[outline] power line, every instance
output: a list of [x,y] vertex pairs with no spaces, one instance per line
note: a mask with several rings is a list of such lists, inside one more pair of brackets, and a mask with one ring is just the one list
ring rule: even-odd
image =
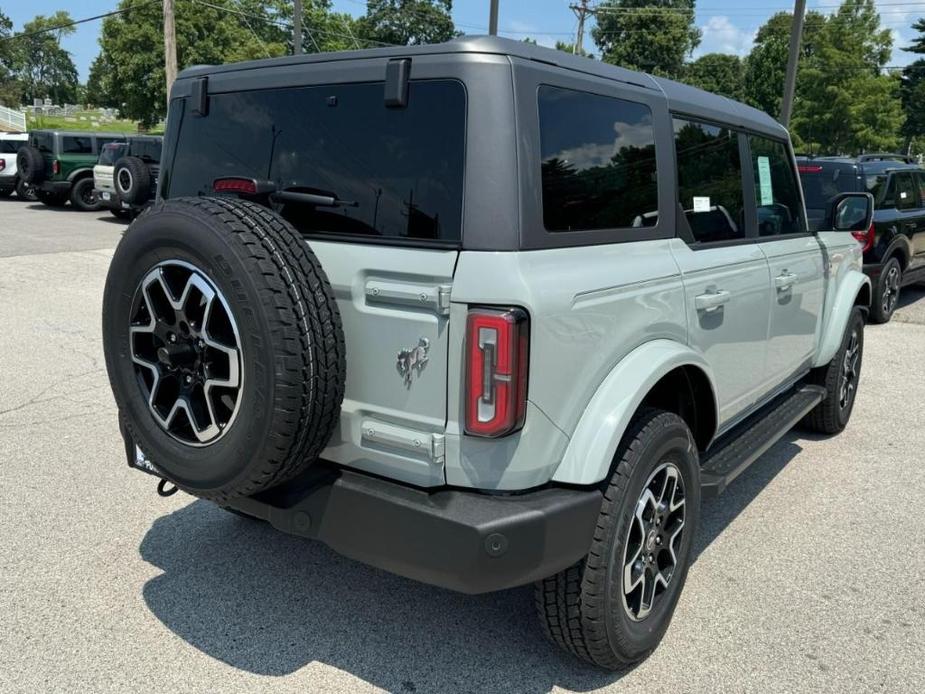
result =
[[21,38],[26,38],[41,34],[55,31],[117,15],[123,14],[160,1],[161,0],[140,0],[135,5],[94,16],[72,21],[70,22],[30,32],[16,34],[0,39],[0,41],[8,41]]

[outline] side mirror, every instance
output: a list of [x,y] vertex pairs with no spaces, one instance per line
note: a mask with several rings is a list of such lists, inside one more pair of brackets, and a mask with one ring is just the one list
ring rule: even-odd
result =
[[867,232],[873,220],[874,204],[873,196],[869,193],[843,193],[834,197],[828,202],[825,221],[820,227],[820,230],[829,230],[853,232]]

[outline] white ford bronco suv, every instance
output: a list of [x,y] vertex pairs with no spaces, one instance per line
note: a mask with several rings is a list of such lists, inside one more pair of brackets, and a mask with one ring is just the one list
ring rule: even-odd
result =
[[653,651],[668,626],[688,571],[702,497],[715,496],[795,424],[832,435],[845,427],[855,402],[870,287],[852,231],[868,229],[874,204],[867,193],[847,193],[830,200],[824,231],[809,232],[788,131],[762,112],[687,86],[554,51],[496,38],[464,38],[440,45],[301,56],[185,70],[172,89],[156,203],[132,223],[115,252],[104,295],[103,341],[129,464],[159,476],[161,494],[180,489],[290,533],[322,541],[347,556],[437,586],[474,594],[534,583],[539,617],[549,638],[577,656],[605,668],[624,668]]

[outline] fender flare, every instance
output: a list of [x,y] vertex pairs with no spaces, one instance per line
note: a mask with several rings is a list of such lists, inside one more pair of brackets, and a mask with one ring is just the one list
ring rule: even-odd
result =
[[703,357],[687,345],[669,339],[657,339],[640,345],[623,358],[602,381],[588,403],[571,436],[563,457],[552,478],[556,482],[584,485],[595,484],[607,476],[617,448],[632,417],[655,384],[674,369],[685,366],[696,367],[707,375],[715,407],[717,402],[712,370]]
[[79,178],[87,177],[88,176],[92,178],[93,174],[92,168],[80,168],[73,171],[68,175],[67,180],[68,182],[73,183]]
[[830,312],[820,336],[819,346],[812,364],[813,367],[823,366],[831,361],[840,346],[850,314],[856,304],[859,293],[866,287],[868,291],[868,297],[871,296],[871,281],[861,270],[851,270],[841,280]]

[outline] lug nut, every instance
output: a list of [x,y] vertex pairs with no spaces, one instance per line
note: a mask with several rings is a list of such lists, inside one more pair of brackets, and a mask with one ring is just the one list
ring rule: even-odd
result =
[[656,537],[655,542],[656,545],[661,545],[662,541],[661,537]]
[[185,382],[189,385],[192,381],[192,377],[191,375],[187,375],[185,378]]
[[172,343],[176,343],[177,338],[175,334],[171,332],[171,333],[168,334],[168,341]]

